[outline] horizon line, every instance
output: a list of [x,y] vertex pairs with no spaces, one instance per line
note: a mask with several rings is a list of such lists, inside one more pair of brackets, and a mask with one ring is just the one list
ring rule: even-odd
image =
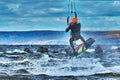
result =
[[[22,31],[0,31],[1,32],[27,32],[40,31],[66,31],[64,30],[22,30],[24,31],[20,30]],[[80,30],[83,31],[120,31],[120,30]]]

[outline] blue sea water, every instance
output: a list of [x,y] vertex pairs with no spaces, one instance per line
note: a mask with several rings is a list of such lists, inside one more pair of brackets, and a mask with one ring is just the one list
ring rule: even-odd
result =
[[[45,45],[69,45],[69,40],[70,36],[69,33],[67,33],[63,31],[21,31],[17,32],[13,31],[14,32],[0,32],[0,44],[3,45],[14,45],[18,44],[21,45],[28,44],[32,45],[30,44],[35,44],[40,45],[38,44]],[[96,40],[95,44],[111,44],[120,45],[120,33],[116,32],[118,33],[112,33],[112,31],[82,31],[81,34],[85,39],[89,39],[87,38],[91,37]],[[113,34],[117,34],[119,36],[117,36]]]

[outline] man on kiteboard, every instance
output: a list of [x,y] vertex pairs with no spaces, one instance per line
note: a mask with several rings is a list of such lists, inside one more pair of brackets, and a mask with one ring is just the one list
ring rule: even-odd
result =
[[80,33],[81,31],[80,32],[81,25],[82,24],[78,23],[77,15],[75,11],[74,14],[75,12],[75,16],[72,20],[72,22],[70,22],[68,28],[67,26],[66,31],[67,33],[70,29],[71,31],[71,35],[70,33],[71,37],[69,40],[71,48],[72,46],[73,52],[73,53],[77,54],[77,52],[75,50],[73,43],[73,41],[75,41],[79,39],[81,39],[84,43],[85,44],[86,44],[84,39],[81,35]]

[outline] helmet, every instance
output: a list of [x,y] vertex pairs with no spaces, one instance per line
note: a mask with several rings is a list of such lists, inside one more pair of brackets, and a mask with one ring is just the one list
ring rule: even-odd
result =
[[72,21],[72,23],[77,23],[78,19],[77,18],[73,18]]

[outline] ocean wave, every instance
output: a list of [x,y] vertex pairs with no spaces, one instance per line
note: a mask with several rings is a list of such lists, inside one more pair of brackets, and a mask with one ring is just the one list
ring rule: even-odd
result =
[[[48,62],[44,63],[43,61],[42,63],[38,61],[33,61],[32,64],[32,69],[28,71],[32,74],[39,75],[39,74],[43,74],[43,73],[47,75],[54,76],[66,76],[75,75],[73,76],[82,75],[80,76],[85,75],[90,75],[96,73],[94,72],[98,70],[99,69],[100,71],[100,68],[104,70],[106,69],[98,62],[95,61],[97,60],[87,59],[79,59],[75,61],[75,60],[76,59],[72,60],[66,63],[67,62],[57,62],[51,66],[45,66],[43,67],[40,65],[44,64],[48,64]],[[78,67],[78,70],[77,71],[72,68],[75,68]],[[89,61],[87,64],[86,61]],[[51,63],[50,61],[49,65]],[[84,68],[85,70],[82,69]]]
[[118,46],[111,46],[111,50],[115,50],[118,49]]
[[[32,59],[34,60],[28,59],[27,59],[16,61],[3,61],[5,62],[1,61],[0,63],[5,69],[5,66],[9,67],[8,72],[6,72],[7,74],[12,75],[18,74],[37,75],[41,75],[45,74],[43,75],[54,76],[84,76],[99,75],[97,76],[101,75],[105,75],[114,76],[112,75],[119,76],[120,74],[120,66],[104,67],[100,62],[99,63],[100,59],[90,58],[74,58],[76,57],[69,59],[63,59],[51,58],[45,55],[45,56],[42,57],[44,58],[36,59]],[[9,74],[9,72],[11,72],[12,70],[12,74]],[[4,73],[4,69],[0,69],[3,71]]]
[[[99,59],[87,58],[84,58],[80,59],[75,59],[77,60],[73,59],[65,60],[58,62],[60,61],[53,62],[49,62],[45,60],[44,62],[44,60],[40,61],[39,60],[35,61],[37,60],[31,62],[32,65],[30,70],[29,68],[28,70],[30,73],[31,74],[35,75],[39,75],[43,74],[51,76],[87,76],[101,74],[106,74],[111,73],[115,74],[113,73],[119,74],[120,72],[116,72],[117,70],[120,71],[119,66],[117,67],[108,67],[108,68],[103,66],[99,61]],[[43,66],[44,65],[46,66]]]
[[9,50],[5,52],[8,53],[12,53],[10,54],[17,53],[25,53],[25,51],[17,49],[12,49],[14,50]]
[[20,61],[16,60],[18,61],[13,61],[9,59],[8,60],[4,60],[0,61],[0,64],[3,65],[13,65],[13,66],[17,64],[20,65],[18,64],[27,65],[31,62],[30,61],[29,59],[19,60]]
[[[116,53],[115,50],[111,50],[111,47],[112,46],[107,46],[108,49],[107,50],[105,45],[104,47],[106,53],[102,53],[104,54],[104,56],[97,58],[92,57],[94,56],[88,57],[81,57],[81,55],[77,57],[66,57],[58,58],[65,54],[64,51],[63,52],[65,45],[64,47],[62,46],[48,46],[50,47],[46,46],[50,49],[50,51],[49,53],[54,55],[58,57],[56,58],[48,56],[50,55],[40,53],[26,54],[20,54],[18,53],[23,53],[21,49],[12,49],[10,54],[8,53],[3,54],[2,52],[0,55],[1,55],[0,60],[0,72],[7,73],[9,75],[21,74],[34,75],[41,75],[56,76],[83,76],[100,75],[114,75],[114,74],[118,76],[120,73],[120,67],[118,63],[119,63],[119,54],[116,50]],[[94,48],[91,48],[87,50],[94,55]],[[105,62],[109,62],[107,63],[103,62],[100,62],[103,60],[108,60]],[[115,63],[110,66],[107,65],[109,65],[108,63]],[[55,50],[59,52],[53,53],[53,52]],[[102,65],[104,64],[102,63],[106,64],[107,66]],[[117,48],[112,48],[112,49],[116,49]],[[19,58],[20,56],[20,59],[15,59],[18,58]],[[38,45],[37,47],[34,47],[37,49]],[[114,65],[117,64],[118,66]],[[33,50],[35,50],[34,48]]]

